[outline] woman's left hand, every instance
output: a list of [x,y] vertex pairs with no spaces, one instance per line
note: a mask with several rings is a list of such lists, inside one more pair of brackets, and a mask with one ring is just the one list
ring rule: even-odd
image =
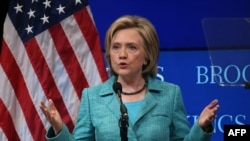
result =
[[198,124],[202,127],[200,128],[206,129],[212,122],[215,118],[217,112],[219,108],[218,101],[219,100],[215,99],[213,101],[204,108],[199,117]]

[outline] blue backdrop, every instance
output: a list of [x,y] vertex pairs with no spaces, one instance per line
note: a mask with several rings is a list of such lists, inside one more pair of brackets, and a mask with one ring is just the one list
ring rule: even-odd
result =
[[[204,33],[204,28],[202,24],[205,19],[212,18],[245,18],[250,17],[250,0],[177,0],[173,1],[167,0],[105,0],[106,1],[89,0],[90,5],[97,28],[100,35],[101,43],[103,47],[106,31],[111,23],[117,18],[125,14],[131,14],[140,15],[145,17],[152,21],[158,32],[161,44],[160,49],[161,50],[159,62],[158,75],[158,79],[171,82],[180,85],[183,95],[184,101],[188,115],[188,119],[191,125],[194,123],[203,108],[212,100],[218,98],[220,105],[220,109],[214,122],[215,132],[211,141],[223,141],[223,124],[250,124],[250,113],[249,109],[250,89],[246,89],[238,85],[242,83],[245,79],[250,80],[250,60],[240,64],[240,62],[228,64],[216,64],[216,68],[221,70],[221,73],[216,76],[221,80],[227,84],[232,81],[238,86],[223,86],[219,85],[217,80],[213,75],[212,70],[214,63],[212,66],[210,55]],[[229,57],[237,59],[234,54],[249,56],[249,49],[240,53],[234,49]],[[230,73],[228,70],[237,70]],[[235,79],[235,76],[239,76],[239,79]],[[247,76],[244,80],[241,76]],[[223,61],[223,57],[218,59]],[[221,50],[223,53],[225,50]]]
[[[250,124],[250,113],[249,109],[250,105],[249,101],[250,97],[250,89],[246,89],[240,86],[221,86],[216,82],[212,76],[211,69],[211,65],[208,51],[169,51],[167,52],[161,52],[161,56],[159,62],[159,73],[158,78],[161,79],[178,84],[182,90],[184,102],[186,106],[187,111],[189,120],[192,125],[197,118],[204,107],[211,101],[216,98],[218,99],[220,104],[220,108],[214,121],[215,133],[213,136],[212,141],[223,141],[223,128],[224,124]],[[247,73],[250,74],[250,66],[249,68]],[[223,73],[221,78],[225,80]],[[239,71],[243,69],[239,67]],[[243,75],[241,73],[236,75]],[[239,66],[236,63],[235,66]],[[223,70],[226,67],[222,67]],[[208,70],[207,72],[204,70]]]
[[91,7],[95,22],[99,32],[102,43],[103,44],[105,33],[110,25],[114,20],[122,15],[127,14],[134,14],[144,16],[153,22],[158,32],[161,43],[161,49],[198,49],[206,49],[206,44],[203,30],[202,21],[207,18],[219,18],[234,17],[241,18],[250,17],[250,0],[88,0]]

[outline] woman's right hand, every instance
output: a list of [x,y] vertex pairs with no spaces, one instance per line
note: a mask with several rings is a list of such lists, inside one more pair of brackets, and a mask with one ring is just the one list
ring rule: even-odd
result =
[[49,100],[49,104],[48,108],[44,103],[45,102],[41,102],[40,104],[40,108],[43,112],[47,119],[50,123],[55,133],[56,134],[60,132],[62,130],[63,122],[59,113],[55,106],[53,101],[50,98]]

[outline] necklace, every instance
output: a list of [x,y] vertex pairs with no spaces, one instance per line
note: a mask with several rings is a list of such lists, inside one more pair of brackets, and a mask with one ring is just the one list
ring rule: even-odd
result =
[[142,88],[137,91],[133,92],[120,92],[124,95],[135,95],[141,92],[146,88],[147,84],[148,83],[145,83]]

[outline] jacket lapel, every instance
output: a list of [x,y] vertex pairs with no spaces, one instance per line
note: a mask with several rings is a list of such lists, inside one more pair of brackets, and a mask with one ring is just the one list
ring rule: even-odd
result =
[[106,98],[106,103],[103,103],[117,118],[118,120],[120,117],[120,105],[119,100],[113,89],[113,87],[112,87],[115,80],[115,78],[113,75],[110,79],[105,82],[102,89],[99,94],[101,95],[99,96]]
[[159,85],[156,80],[150,77],[148,77],[148,81],[147,92],[145,96],[144,101],[141,106],[141,110],[139,112],[137,117],[135,121],[135,123],[142,117],[146,114],[152,109],[156,106],[156,102],[157,102],[154,96],[152,95],[158,94],[159,94],[159,93],[162,89]]
[[136,119],[135,118],[135,123],[142,117],[146,114],[152,109],[156,106],[156,102],[154,97],[153,97],[152,93],[148,91],[144,99],[144,101],[141,106],[141,110],[140,110]]
[[110,99],[110,101],[109,101],[105,104],[110,111],[118,118],[116,119],[119,119],[121,114],[120,109],[120,104],[116,96],[117,95],[112,95]]
[[[141,110],[140,110],[136,119],[135,118],[135,123],[142,117],[146,114],[152,109],[156,106],[156,100],[154,96],[152,95],[157,94],[161,91],[161,88],[157,82],[153,79],[149,77],[148,78],[148,84],[146,96],[145,95],[144,101],[141,106]],[[107,103],[105,103],[106,107],[119,119],[121,115],[120,108],[120,104],[119,100],[117,96],[114,92],[111,86],[112,86],[116,78],[112,77],[111,78],[103,84],[105,85],[103,88],[100,93],[100,95],[107,98]]]

